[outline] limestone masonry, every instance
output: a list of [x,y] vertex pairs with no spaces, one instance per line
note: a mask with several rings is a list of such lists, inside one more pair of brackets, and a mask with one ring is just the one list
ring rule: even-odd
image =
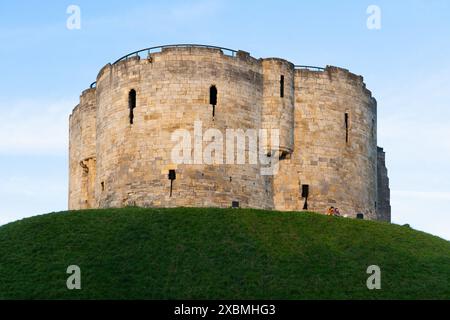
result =
[[[324,213],[330,206],[339,207],[341,214],[368,219],[390,221],[390,200],[389,183],[383,149],[377,147],[377,103],[363,82],[363,78],[344,69],[330,66],[323,68],[293,66],[291,62],[278,58],[255,59],[246,52],[200,45],[174,45],[138,52],[102,68],[91,88],[84,91],[70,117],[69,178],[69,209],[77,209],[134,206],[151,207],[229,207],[233,206],[290,211],[308,210]],[[177,143],[171,136],[178,128],[194,132],[194,121],[201,121],[203,129],[215,128],[224,133],[229,129],[279,129],[279,146],[267,152],[267,157],[279,160],[279,171],[273,175],[261,175],[261,163],[227,164],[176,164],[170,154]],[[233,150],[235,155],[246,152],[248,145]],[[200,145],[205,149],[211,141],[205,141]]]

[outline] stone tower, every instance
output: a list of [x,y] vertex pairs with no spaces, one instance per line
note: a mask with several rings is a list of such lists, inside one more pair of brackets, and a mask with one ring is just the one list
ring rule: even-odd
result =
[[[362,214],[368,219],[390,221],[389,187],[383,149],[377,147],[377,126],[376,102],[360,77],[338,67],[317,68],[294,66],[291,62],[277,58],[255,59],[246,52],[202,45],[172,45],[146,49],[126,56],[102,68],[97,77],[96,83],[82,93],[79,104],[70,117],[70,140],[69,209],[116,207],[131,205],[150,207],[227,207],[234,206],[292,211],[306,210],[324,212],[331,206],[338,207],[342,213],[352,217]],[[192,146],[206,151],[211,141],[195,138],[209,128],[224,133],[228,130],[279,130],[279,144],[274,148],[267,143],[263,149],[270,161],[276,160],[278,167],[277,174],[261,175],[262,163],[206,163],[196,159],[196,148],[191,163],[174,163],[172,154],[174,148],[173,133],[181,129],[193,133]],[[231,150],[232,157],[249,154],[250,136],[248,142]]]

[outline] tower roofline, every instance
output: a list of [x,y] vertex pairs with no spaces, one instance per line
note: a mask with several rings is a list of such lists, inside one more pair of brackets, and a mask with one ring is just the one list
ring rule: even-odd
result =
[[[102,68],[98,74],[99,75],[108,67],[113,67],[121,63],[130,60],[138,59],[139,60],[146,55],[147,59],[151,54],[164,52],[167,49],[187,49],[191,48],[211,50],[215,50],[224,55],[235,58],[239,58],[252,57],[250,53],[242,50],[237,50],[218,46],[201,44],[170,44],[166,45],[163,45],[145,48],[127,54],[114,61],[113,63],[109,63]],[[344,68],[328,65],[325,67],[306,65],[297,65],[283,58],[271,57],[261,58],[258,60],[281,60],[286,61],[292,64],[296,72],[316,72],[320,73],[336,71],[341,71],[348,74],[350,77],[362,82],[365,89],[371,97],[371,92],[365,88],[365,84],[362,76],[355,74]],[[90,88],[96,88],[96,81],[90,85]]]
[[236,56],[239,51],[240,50],[236,50],[223,47],[209,45],[195,44],[171,44],[169,45],[164,45],[152,47],[147,48],[132,52],[116,60],[113,64],[114,65],[121,61],[126,60],[134,56],[139,56],[143,53],[152,54],[150,53],[160,52],[165,49],[170,48],[197,48],[214,49],[222,51],[225,55]]

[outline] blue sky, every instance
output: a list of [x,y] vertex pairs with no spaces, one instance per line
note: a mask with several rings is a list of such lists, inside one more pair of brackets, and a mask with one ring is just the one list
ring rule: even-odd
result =
[[[392,222],[401,224],[408,223],[415,228],[450,240],[450,2],[445,0],[363,1],[226,1],[222,0],[174,1],[74,1],[1,1],[0,6],[0,121],[0,225],[28,216],[67,209],[68,167],[67,161],[68,137],[68,116],[78,101],[80,92],[89,86],[102,66],[129,52],[146,47],[176,43],[203,43],[248,51],[255,57],[282,57],[295,63],[320,66],[333,65],[344,67],[364,76],[366,84],[378,101],[378,144],[385,148],[391,185]],[[81,7],[81,30],[66,29],[67,7],[72,4]],[[381,10],[381,30],[369,30],[366,26],[368,5],[377,5]]]

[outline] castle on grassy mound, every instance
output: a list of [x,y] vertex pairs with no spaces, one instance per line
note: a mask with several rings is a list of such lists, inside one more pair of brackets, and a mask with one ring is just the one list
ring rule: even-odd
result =
[[[377,146],[377,104],[361,77],[341,68],[329,66],[325,68],[297,66],[281,58],[256,59],[246,52],[201,45],[169,45],[137,51],[103,67],[91,87],[83,92],[70,117],[69,178],[69,209],[134,206],[153,207],[244,207],[290,211],[306,210],[324,212],[331,206],[339,208],[341,213],[353,217],[390,221],[389,184],[383,149]],[[277,169],[268,173],[263,171],[268,167]]]

